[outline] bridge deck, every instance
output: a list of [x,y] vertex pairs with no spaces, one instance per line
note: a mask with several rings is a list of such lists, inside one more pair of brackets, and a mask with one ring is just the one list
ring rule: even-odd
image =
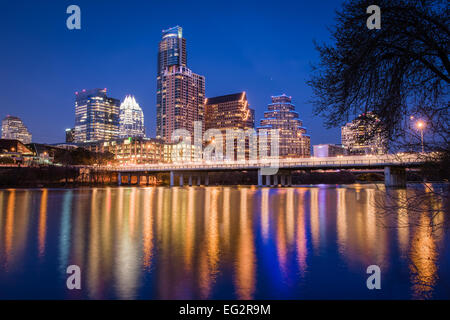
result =
[[95,168],[104,170],[124,173],[129,172],[158,172],[181,171],[217,171],[240,170],[256,170],[260,168],[277,167],[281,170],[284,169],[309,170],[322,169],[343,169],[380,168],[388,166],[407,167],[411,168],[421,166],[425,161],[421,155],[409,154],[407,155],[391,155],[369,156],[353,156],[326,158],[313,158],[279,159],[278,161],[274,159],[260,160],[234,161],[210,162],[192,162],[165,164],[128,165],[114,166],[100,166]]

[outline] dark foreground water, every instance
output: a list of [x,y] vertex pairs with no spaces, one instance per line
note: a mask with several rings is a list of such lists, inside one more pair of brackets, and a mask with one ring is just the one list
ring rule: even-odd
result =
[[[0,299],[252,299],[393,299],[450,298],[450,239],[447,231],[415,226],[429,224],[432,218],[424,213],[414,218],[402,209],[384,215],[379,202],[387,196],[375,186],[331,186],[261,189],[244,187],[124,188],[0,190]],[[66,267],[77,264],[81,269],[82,289],[70,291],[66,286]],[[366,269],[370,264],[381,267],[381,290],[368,290]],[[399,190],[391,192],[395,199],[405,199],[410,191]],[[441,222],[449,218],[447,212],[434,218]],[[443,204],[431,203],[438,207]]]

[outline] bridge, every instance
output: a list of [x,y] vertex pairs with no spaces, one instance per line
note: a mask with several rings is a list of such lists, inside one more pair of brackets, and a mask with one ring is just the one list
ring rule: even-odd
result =
[[406,169],[418,168],[426,162],[423,154],[388,154],[382,155],[347,156],[324,158],[300,158],[233,161],[222,161],[218,162],[208,161],[135,165],[108,166],[100,168],[118,173],[118,185],[122,184],[122,176],[126,176],[129,184],[132,176],[145,177],[149,180],[149,175],[157,173],[168,173],[170,177],[170,186],[174,186],[177,177],[180,186],[184,186],[184,178],[188,179],[188,185],[192,186],[193,182],[200,186],[204,180],[204,186],[209,184],[208,172],[257,171],[258,181],[257,186],[292,186],[292,172],[299,170],[307,171],[322,170],[380,169],[384,169],[385,183],[386,187],[406,187]]

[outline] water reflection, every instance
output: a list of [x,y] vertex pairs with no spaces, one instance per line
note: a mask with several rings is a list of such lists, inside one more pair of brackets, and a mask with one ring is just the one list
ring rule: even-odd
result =
[[[442,298],[441,279],[450,274],[440,265],[449,258],[448,235],[423,226],[430,225],[430,218],[444,223],[445,216],[420,215],[420,224],[408,224],[411,218],[405,208],[398,206],[392,228],[384,216],[380,217],[377,202],[381,192],[372,187],[324,187],[306,188],[248,188],[244,187],[136,188],[101,188],[73,190],[0,190],[0,285],[7,289],[0,293],[0,298],[9,298],[14,291],[18,297],[41,298],[30,293],[46,287],[59,288],[49,292],[47,298],[83,298],[100,299],[109,298],[132,299],[138,298],[181,299],[232,298],[244,299],[263,298],[360,298],[370,293],[364,291],[365,269],[370,264],[380,264],[385,278],[395,282],[383,298]],[[84,290],[77,294],[64,290],[66,267],[72,263],[82,268]],[[42,273],[21,286],[12,284],[29,270],[37,270]],[[326,282],[333,293],[327,297],[321,283],[330,271],[338,274]],[[399,203],[407,198],[410,190],[397,190],[393,193]],[[429,207],[442,209],[442,204],[434,202]]]
[[59,261],[60,271],[64,272],[68,265],[69,259],[71,239],[71,222],[72,204],[73,192],[69,191],[65,193],[63,200],[62,213],[60,231],[61,233],[59,239]]
[[253,236],[252,227],[252,218],[248,211],[247,202],[248,201],[247,197],[248,189],[244,188],[239,190],[240,194],[239,230],[238,240],[237,255],[235,260],[236,268],[236,285],[237,297],[240,299],[251,299],[253,298],[255,283],[255,257]]
[[437,266],[436,262],[437,258],[437,253],[435,241],[431,228],[426,226],[430,223],[428,216],[424,215],[420,218],[422,223],[416,230],[412,242],[410,253],[411,257],[411,261],[410,265],[413,291],[414,298],[418,299],[431,297],[432,292],[437,280]]
[[12,246],[14,227],[14,218],[15,196],[15,191],[11,191],[9,194],[7,205],[6,215],[5,232],[5,249],[6,257],[5,261],[6,269],[8,269],[8,263],[10,263],[12,253],[11,248],[12,250]]
[[314,249],[315,253],[318,250],[319,246],[319,225],[320,227],[319,218],[318,188],[311,188],[310,191],[310,226],[311,230],[312,242]]
[[398,238],[400,254],[404,256],[407,255],[407,251],[410,240],[409,229],[409,218],[408,211],[404,204],[407,200],[407,193],[405,189],[397,190],[397,200],[398,198],[397,205],[398,210],[397,213],[397,218]]
[[295,225],[297,226],[296,235],[296,240],[297,260],[299,272],[300,275],[303,276],[305,275],[307,264],[307,246],[308,244],[305,223],[305,206],[304,208],[305,200],[305,196],[306,190],[302,188],[303,189],[297,189],[297,219]]
[[339,188],[337,191],[337,224],[337,240],[339,248],[339,253],[344,254],[347,247],[347,216],[346,197],[346,193],[347,189],[343,188]]
[[39,221],[39,225],[38,229],[39,229],[38,235],[39,257],[41,258],[44,256],[45,252],[45,246],[47,227],[47,204],[48,190],[44,189],[42,192],[40,206]]

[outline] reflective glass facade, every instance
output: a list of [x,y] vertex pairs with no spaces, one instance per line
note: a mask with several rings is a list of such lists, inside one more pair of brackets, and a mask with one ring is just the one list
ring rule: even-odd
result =
[[120,101],[117,99],[107,97],[106,93],[106,89],[93,89],[91,90],[85,90],[76,93],[75,112],[75,132],[74,139],[76,143],[115,139],[119,137],[119,119]]
[[173,131],[177,129],[187,129],[192,135],[194,131],[194,121],[204,121],[205,77],[194,73],[187,67],[186,46],[185,40],[182,36],[182,28],[177,26],[163,31],[158,54],[157,91],[157,117],[156,137],[162,139],[166,142],[171,142],[171,136]]

